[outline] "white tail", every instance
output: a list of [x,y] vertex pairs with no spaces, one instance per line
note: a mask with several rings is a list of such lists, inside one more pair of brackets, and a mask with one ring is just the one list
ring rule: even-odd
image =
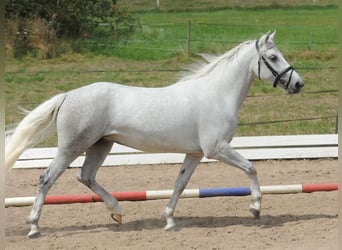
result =
[[29,113],[19,124],[15,130],[13,134],[6,143],[5,148],[5,167],[8,172],[14,164],[17,159],[27,148],[31,147],[37,143],[45,137],[54,127],[59,108],[63,102],[67,94],[59,94],[43,103]]

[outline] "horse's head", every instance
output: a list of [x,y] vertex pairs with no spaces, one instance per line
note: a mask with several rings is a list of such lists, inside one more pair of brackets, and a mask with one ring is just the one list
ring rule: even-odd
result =
[[274,42],[275,32],[271,33],[269,32],[262,36],[256,41],[255,46],[258,53],[258,60],[255,60],[254,71],[258,78],[272,83],[275,88],[278,85],[284,88],[287,92],[291,94],[299,92],[304,85],[304,83],[302,79],[292,66],[285,60],[282,54],[276,47]]

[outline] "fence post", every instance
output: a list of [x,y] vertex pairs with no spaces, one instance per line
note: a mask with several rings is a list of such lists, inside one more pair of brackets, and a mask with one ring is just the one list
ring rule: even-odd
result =
[[187,48],[186,52],[187,50],[187,54],[189,57],[191,48],[190,46],[191,32],[191,20],[189,19],[187,23],[187,47],[185,48]]
[[338,134],[338,113],[337,111],[336,118],[336,122],[335,129],[335,133]]

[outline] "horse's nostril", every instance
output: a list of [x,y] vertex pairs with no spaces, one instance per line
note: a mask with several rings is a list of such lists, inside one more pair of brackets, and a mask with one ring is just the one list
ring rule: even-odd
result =
[[297,89],[301,89],[302,88],[304,84],[298,81],[298,82],[295,83],[295,88]]

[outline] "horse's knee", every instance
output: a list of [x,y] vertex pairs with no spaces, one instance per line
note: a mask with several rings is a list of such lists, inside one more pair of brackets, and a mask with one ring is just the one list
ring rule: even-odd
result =
[[80,174],[78,175],[76,176],[78,177],[76,177],[78,181],[82,183],[83,184],[87,185],[87,181],[83,178],[82,177]]
[[255,167],[251,164],[250,166],[246,168],[246,171],[245,171],[247,175],[257,175],[257,171]]
[[91,185],[93,181],[91,179],[83,177],[82,176],[80,173],[78,176],[77,174],[77,180],[83,184],[90,188]]

